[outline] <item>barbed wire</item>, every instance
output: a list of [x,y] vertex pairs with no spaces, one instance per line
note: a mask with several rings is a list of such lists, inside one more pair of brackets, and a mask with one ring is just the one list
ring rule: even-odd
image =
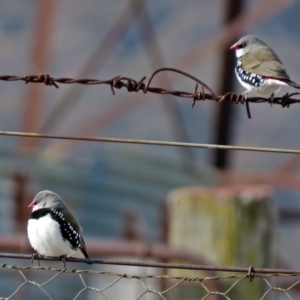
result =
[[[246,107],[248,118],[251,118],[249,103],[265,103],[276,104],[284,107],[288,107],[292,104],[300,102],[300,99],[292,98],[300,94],[297,92],[289,94],[288,93],[280,97],[275,97],[267,98],[259,96],[260,97],[249,97],[244,94],[236,94],[232,92],[229,92],[224,95],[218,95],[204,82],[192,75],[181,70],[173,68],[160,68],[151,75],[147,83],[145,83],[146,78],[145,76],[138,80],[128,77],[120,76],[116,76],[110,79],[103,80],[95,79],[77,79],[64,77],[56,78],[46,74],[21,76],[9,75],[4,75],[0,76],[0,80],[5,81],[24,81],[26,84],[31,83],[43,83],[48,86],[54,86],[59,89],[58,84],[75,84],[96,85],[105,84],[110,86],[113,95],[115,95],[115,89],[119,89],[126,88],[128,92],[135,92],[142,91],[145,93],[149,92],[159,94],[166,94],[173,95],[178,97],[192,99],[192,107],[194,107],[196,101],[213,100],[219,102],[228,101],[226,102],[237,104],[246,104]],[[150,86],[154,78],[157,74],[165,71],[174,72],[180,74],[193,80],[196,84],[195,88],[193,92],[174,90],[169,90],[159,87]],[[200,84],[202,90],[198,90]]]
[[150,145],[163,146],[192,147],[196,148],[217,149],[248,151],[262,152],[277,153],[296,154],[300,154],[300,150],[293,149],[275,148],[258,147],[240,146],[227,145],[207,144],[196,143],[176,142],[165,141],[149,140],[136,139],[120,138],[102,137],[90,136],[78,136],[60,135],[26,132],[0,131],[0,136],[9,136],[22,137],[39,138],[54,139],[69,140],[101,142],[120,143],[131,144]]
[[[73,299],[77,299],[84,292],[91,291],[100,295],[106,300],[110,299],[109,295],[104,293],[113,289],[113,299],[116,299],[116,291],[121,281],[128,280],[132,280],[132,283],[138,283],[139,287],[132,299],[140,299],[146,294],[153,294],[157,296],[161,299],[167,300],[167,294],[178,289],[188,282],[188,284],[195,283],[190,288],[197,288],[198,298],[203,300],[211,296],[216,296],[215,300],[219,296],[228,300],[236,298],[231,298],[243,281],[243,289],[245,289],[245,284],[258,288],[257,283],[260,283],[260,300],[267,299],[267,295],[273,291],[285,295],[288,299],[292,300],[291,292],[298,293],[298,286],[300,282],[300,274],[290,274],[292,275],[278,273],[272,274],[264,274],[252,273],[253,269],[249,268],[248,273],[243,275],[239,274],[227,275],[228,274],[212,277],[203,277],[175,276],[155,274],[140,275],[117,272],[111,272],[95,270],[73,269],[62,269],[49,267],[23,266],[0,264],[0,271],[11,270],[18,272],[22,280],[8,295],[4,295],[0,290],[0,300],[11,299],[26,285],[30,285],[37,288],[45,296],[49,299],[53,299],[50,291],[47,291],[47,286],[52,282],[51,289],[53,293],[53,283],[58,283],[61,279],[57,278],[64,275],[75,276],[79,277],[82,286],[76,285],[76,289],[71,289],[74,294]],[[280,277],[286,278],[292,276],[296,276],[295,281],[291,282],[283,283],[279,285],[275,284],[272,279]],[[32,280],[32,274],[33,271],[41,271],[46,274],[39,273],[38,279]],[[100,280],[92,281],[90,276],[104,276],[105,280]],[[169,283],[163,286],[158,284],[157,280],[164,280]],[[43,279],[48,275],[47,271],[56,273],[45,280]],[[212,281],[224,283],[222,285],[209,285]],[[254,278],[256,281],[256,286],[252,286]],[[149,279],[157,281],[149,283]],[[128,293],[126,299],[130,299]],[[31,273],[25,273],[30,270]],[[125,286],[129,285],[127,281]],[[97,284],[97,287],[92,286]],[[156,287],[154,290],[153,285]]]

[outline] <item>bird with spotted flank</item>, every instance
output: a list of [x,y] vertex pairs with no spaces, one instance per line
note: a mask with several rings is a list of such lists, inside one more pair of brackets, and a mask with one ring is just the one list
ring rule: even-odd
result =
[[38,193],[28,207],[33,209],[29,219],[27,230],[29,240],[32,247],[37,251],[39,255],[46,256],[58,256],[64,260],[67,257],[88,258],[87,251],[84,240],[81,234],[82,230],[78,222],[61,197],[55,193],[47,190]]
[[245,94],[253,92],[259,95],[266,96],[271,95],[273,98],[274,93],[279,91],[282,86],[290,86],[297,89],[300,89],[300,85],[291,80],[278,56],[266,43],[259,38],[253,35],[248,35],[241,38],[234,44],[230,48],[230,50],[234,50],[238,59],[235,71],[237,77],[242,86],[246,88]]

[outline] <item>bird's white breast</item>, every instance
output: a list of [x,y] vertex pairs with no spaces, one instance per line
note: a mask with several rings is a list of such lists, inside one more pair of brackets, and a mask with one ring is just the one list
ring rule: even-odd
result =
[[239,58],[243,56],[243,55],[247,53],[247,50],[243,48],[239,49],[237,49],[236,52],[236,57]]
[[48,214],[38,219],[29,219],[27,231],[28,231],[28,237],[31,245],[39,254],[47,256],[61,256],[63,255],[77,257],[84,257],[80,250],[73,250],[70,244],[67,240],[63,240],[60,229],[59,223],[53,220],[49,214]]
[[265,80],[263,84],[261,86],[257,87],[254,86],[242,81],[237,75],[237,77],[242,86],[246,88],[248,92],[252,91],[253,92],[263,96],[269,96],[273,93],[276,93],[280,91],[281,87],[282,86],[286,86],[287,84],[283,82],[277,80],[269,79]]

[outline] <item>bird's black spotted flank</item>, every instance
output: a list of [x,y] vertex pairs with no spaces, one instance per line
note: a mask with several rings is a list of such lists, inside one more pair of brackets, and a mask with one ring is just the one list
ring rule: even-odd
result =
[[242,66],[241,60],[238,60],[237,63],[235,70],[236,74],[241,80],[242,81],[250,85],[255,87],[259,87],[263,85],[264,83],[264,78],[260,75],[248,72],[245,71]]
[[62,236],[64,240],[68,240],[71,245],[72,249],[75,250],[79,247],[81,247],[81,237],[80,235],[72,225],[65,220],[64,215],[60,212],[52,208],[49,211],[52,218],[59,223]]
[[64,241],[67,240],[71,245],[71,249],[75,250],[79,247],[81,247],[81,236],[71,224],[67,222],[66,221],[62,213],[52,208],[43,208],[32,212],[31,216],[29,217],[32,219],[38,219],[47,215],[49,213],[53,220],[57,221],[60,226],[60,230]]

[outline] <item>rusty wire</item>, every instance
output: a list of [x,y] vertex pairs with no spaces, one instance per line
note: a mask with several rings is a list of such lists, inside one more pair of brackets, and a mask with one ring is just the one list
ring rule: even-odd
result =
[[[285,95],[280,97],[266,98],[260,96],[254,97],[247,97],[246,95],[229,92],[224,95],[217,95],[209,86],[199,79],[192,75],[180,70],[173,68],[161,68],[152,73],[147,83],[145,83],[146,78],[145,76],[138,80],[133,79],[129,77],[120,76],[116,76],[110,79],[103,80],[95,79],[77,79],[64,77],[58,78],[54,78],[47,74],[21,76],[7,75],[0,76],[0,80],[5,81],[24,81],[26,84],[31,83],[43,83],[48,86],[54,86],[59,89],[58,84],[75,84],[96,85],[105,84],[110,86],[113,95],[115,95],[115,89],[120,89],[125,88],[129,92],[137,92],[142,91],[145,93],[149,92],[157,94],[166,94],[184,98],[192,99],[192,107],[195,105],[196,101],[213,100],[219,102],[226,101],[235,104],[246,104],[246,108],[248,117],[251,118],[249,103],[265,103],[276,104],[284,107],[288,107],[292,104],[300,102],[300,100],[292,97],[299,95],[297,92]],[[159,87],[151,86],[152,81],[157,74],[164,71],[174,72],[189,78],[196,83],[194,91],[190,92],[177,90],[170,90]],[[200,84],[201,90],[199,91],[198,89]]]

